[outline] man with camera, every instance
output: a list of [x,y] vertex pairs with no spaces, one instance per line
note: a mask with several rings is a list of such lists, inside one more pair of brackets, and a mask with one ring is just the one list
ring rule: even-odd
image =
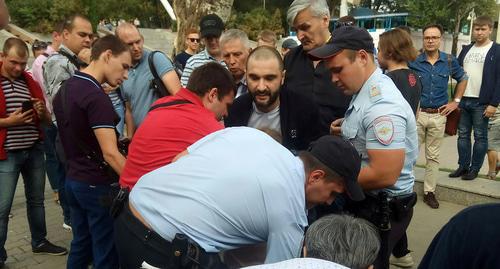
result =
[[29,74],[24,71],[29,57],[29,49],[21,39],[15,38],[10,38],[5,41],[3,48],[2,62],[0,64],[0,78],[1,82],[0,91],[0,175],[2,182],[0,189],[0,268],[8,257],[4,247],[7,237],[9,216],[19,176],[23,175],[24,184],[27,201],[27,211],[33,252],[39,254],[62,255],[66,254],[66,249],[52,244],[46,239],[47,233],[46,229],[44,203],[45,177],[45,170],[41,130],[41,123],[50,124],[50,115],[46,109],[43,94],[39,85]]

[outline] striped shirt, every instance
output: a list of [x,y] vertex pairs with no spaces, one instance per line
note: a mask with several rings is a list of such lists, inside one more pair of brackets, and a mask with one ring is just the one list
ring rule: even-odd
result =
[[[15,126],[7,127],[7,133],[4,148],[6,151],[31,148],[39,138],[39,132],[34,122],[28,124]],[[19,108],[22,107],[22,101],[31,101],[31,95],[26,83],[23,79],[17,78],[13,82],[1,76],[1,86],[4,92],[6,104],[6,111],[7,115],[12,113]]]
[[114,107],[115,106],[121,104],[122,102],[119,95],[118,94],[116,90],[114,90],[108,93],[108,97],[109,97]]
[[208,54],[207,50],[205,49],[199,53],[194,55],[187,60],[181,79],[181,83],[183,87],[186,87],[190,76],[194,69],[206,63],[214,61],[219,63],[225,67],[227,68],[226,64],[221,60],[222,61],[219,61],[215,58]]

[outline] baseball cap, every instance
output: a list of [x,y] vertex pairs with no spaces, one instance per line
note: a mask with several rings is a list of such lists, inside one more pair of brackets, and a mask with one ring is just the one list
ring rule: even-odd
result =
[[222,20],[218,15],[214,14],[210,14],[201,18],[200,23],[200,29],[201,37],[205,37],[212,36],[220,37],[221,34],[224,29],[224,24]]
[[326,135],[311,143],[308,151],[322,163],[338,174],[343,177],[347,192],[350,198],[355,201],[362,201],[365,197],[363,189],[359,185],[357,181],[361,166],[361,156],[350,142],[338,136],[330,135]]
[[284,40],[282,44],[282,48],[290,49],[294,48],[298,46],[297,42],[293,39],[291,38],[287,38],[289,39]]
[[338,53],[344,49],[359,50],[364,50],[368,52],[373,54],[375,50],[373,39],[370,35],[366,29],[355,26],[344,26],[334,30],[332,33],[332,37],[329,42],[322,46],[318,48],[314,49],[309,52],[310,57],[314,60],[326,59],[334,56]]

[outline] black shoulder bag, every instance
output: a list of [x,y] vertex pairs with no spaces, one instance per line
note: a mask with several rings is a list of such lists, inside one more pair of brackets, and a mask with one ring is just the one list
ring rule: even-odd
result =
[[164,54],[160,51],[153,51],[149,54],[148,58],[148,62],[150,70],[153,76],[153,78],[150,82],[150,88],[158,98],[164,97],[170,95],[170,94],[164,85],[162,80],[159,75],[154,65],[154,54],[159,53]]

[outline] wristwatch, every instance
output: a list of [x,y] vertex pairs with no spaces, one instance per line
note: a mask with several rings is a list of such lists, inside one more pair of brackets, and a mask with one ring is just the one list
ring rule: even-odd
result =
[[461,99],[460,98],[456,98],[454,100],[456,103],[460,103]]

